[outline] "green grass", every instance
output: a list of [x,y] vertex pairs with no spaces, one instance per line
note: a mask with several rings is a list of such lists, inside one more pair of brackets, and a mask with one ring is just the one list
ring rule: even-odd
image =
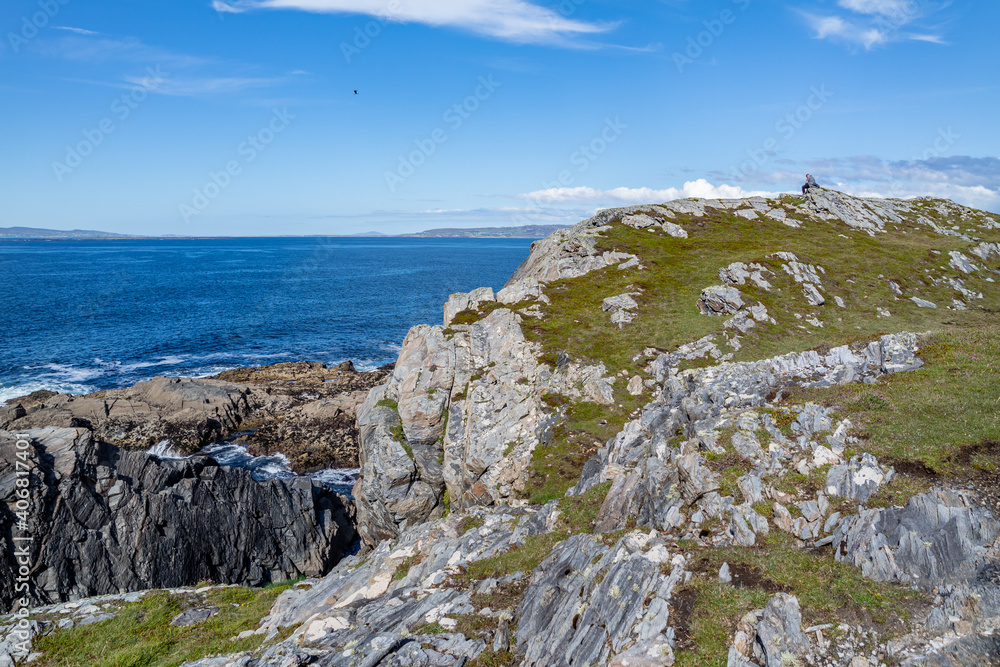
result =
[[[244,630],[257,628],[261,619],[267,615],[276,597],[295,582],[286,582],[261,589],[229,588],[210,591],[205,599],[199,598],[198,606],[216,606],[220,612],[202,623],[187,627],[170,626],[170,619],[188,607],[185,598],[164,592],[151,593],[138,602],[125,605],[115,612],[117,618],[86,626],[55,631],[36,640],[33,649],[43,655],[31,664],[41,667],[174,667],[185,662],[206,657],[256,649],[261,647],[262,635],[235,641],[229,640]],[[282,639],[291,632],[285,631],[278,639]]]
[[957,328],[927,336],[918,355],[926,362],[921,369],[884,378],[877,386],[853,385],[826,389],[796,390],[786,400],[790,402],[815,401],[835,408],[837,416],[850,418],[861,441],[855,448],[856,452],[868,452],[885,462],[915,463],[927,468],[929,472],[947,477],[969,474],[970,468],[987,469],[997,462],[987,451],[964,457],[962,452],[973,446],[1000,439],[1000,326]]
[[521,663],[520,658],[509,651],[495,652],[491,646],[487,646],[486,650],[476,658],[466,663],[466,667],[515,667]]
[[[645,398],[631,396],[625,390],[620,378],[615,393],[615,405],[607,406],[589,402],[563,403],[556,404],[565,406],[564,418],[553,430],[551,440],[535,447],[524,494],[532,504],[543,504],[551,500],[562,498],[567,490],[578,482],[583,465],[596,451],[621,430],[633,411],[649,400],[648,394]],[[564,397],[548,394],[542,399],[551,406]]]
[[458,526],[458,534],[463,535],[473,528],[477,530],[484,525],[484,521],[482,517],[476,516],[466,516],[461,519]]
[[[528,339],[541,344],[540,360],[553,364],[560,351],[581,362],[603,362],[610,373],[628,372],[646,378],[641,368],[647,360],[631,361],[648,346],[668,351],[709,334],[722,334],[724,317],[706,317],[695,307],[702,289],[719,283],[718,270],[736,261],[765,264],[774,274],[766,277],[773,287],[769,293],[750,283],[739,288],[747,304],[762,302],[778,324],[760,323],[741,339],[742,346],[734,360],[755,360],[787,353],[871,340],[882,334],[903,331],[937,331],[953,325],[978,326],[997,322],[996,312],[1000,312],[1000,289],[984,281],[984,271],[967,277],[945,267],[950,249],[968,253],[969,242],[942,236],[916,224],[890,225],[874,238],[836,222],[808,222],[797,230],[770,220],[747,221],[726,211],[714,210],[701,219],[679,216],[675,221],[689,232],[688,240],[614,224],[598,241],[598,249],[630,252],[639,256],[646,269],[620,271],[614,266],[576,278],[552,282],[545,290],[552,304],[543,306],[544,319],[526,319],[522,326]],[[620,381],[614,407],[575,403],[566,406],[566,420],[555,429],[551,443],[536,448],[526,495],[533,504],[560,497],[578,478],[583,464],[596,448],[618,431],[639,402],[625,395]],[[765,258],[776,251],[794,252],[803,263],[821,266],[827,272],[821,275],[826,303],[822,308],[808,305],[798,285],[782,270],[780,261]],[[623,330],[617,329],[600,307],[603,298],[640,289],[638,319]],[[935,285],[930,277],[960,276],[969,288],[984,292],[985,300],[970,303],[970,311],[958,312],[946,309],[957,293],[945,284]],[[914,295],[938,303],[938,310],[919,308],[907,299]],[[976,236],[988,241],[1000,241],[998,231],[976,230]],[[825,325],[817,329],[793,314],[818,317]],[[897,301],[888,281],[900,283],[906,297]],[[876,318],[876,306],[889,308],[892,318]],[[685,364],[693,369],[714,363],[703,359]],[[723,352],[730,351],[721,335],[715,340]],[[848,308],[839,308],[832,297],[842,296]]]
[[405,559],[402,563],[400,563],[393,575],[393,579],[397,581],[404,579],[412,567],[422,562],[424,558],[424,553],[419,553]]
[[611,486],[611,481],[599,485],[579,496],[563,498],[559,504],[560,513],[556,528],[551,532],[526,538],[524,544],[489,558],[471,563],[465,573],[466,580],[477,581],[490,577],[499,578],[518,571],[527,573],[532,571],[549,555],[556,544],[573,535],[580,534],[592,534],[595,530],[593,524],[606,498]]
[[478,581],[492,577],[500,578],[519,571],[528,573],[533,571],[551,552],[555,545],[569,536],[567,531],[553,531],[553,532],[527,537],[524,543],[496,556],[471,563],[464,574],[469,581]]
[[[925,595],[896,584],[878,583],[865,578],[857,568],[834,560],[831,551],[818,552],[798,548],[790,536],[779,532],[773,532],[762,539],[762,544],[751,548],[735,547],[706,549],[695,553],[689,561],[699,572],[690,585],[695,597],[694,608],[688,621],[690,642],[677,653],[677,665],[684,667],[726,665],[728,648],[738,620],[749,611],[765,607],[769,598],[776,592],[785,591],[797,597],[803,614],[803,627],[825,623],[860,623],[878,626],[883,637],[902,631],[912,608],[926,600]],[[721,584],[716,576],[724,561],[732,569],[742,565],[762,577],[750,587]]]

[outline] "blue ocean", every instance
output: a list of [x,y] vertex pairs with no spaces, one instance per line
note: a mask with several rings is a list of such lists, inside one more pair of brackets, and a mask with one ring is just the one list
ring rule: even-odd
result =
[[418,323],[440,324],[447,295],[489,285],[498,290],[529,253],[530,239],[320,238],[250,238],[246,239],[88,241],[0,241],[0,307],[4,323],[0,337],[0,401],[40,389],[79,393],[124,386],[159,375],[203,378],[229,368],[301,360],[335,364],[350,359],[361,371],[394,361],[407,329]]

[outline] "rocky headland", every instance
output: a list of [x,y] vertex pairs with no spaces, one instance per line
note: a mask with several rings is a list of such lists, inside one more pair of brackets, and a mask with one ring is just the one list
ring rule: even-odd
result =
[[[183,605],[203,634],[213,628],[211,648],[183,658],[200,667],[324,665],[483,667],[730,665],[759,667],[990,664],[1000,661],[999,493],[1000,218],[944,201],[862,199],[816,188],[804,197],[679,201],[609,210],[533,244],[530,255],[502,290],[482,289],[449,298],[441,325],[414,326],[386,380],[369,389],[355,412],[360,478],[354,492],[361,550],[314,576],[267,542],[249,562],[266,562],[274,580],[300,572],[310,577],[276,596],[267,613],[239,627],[212,625],[217,606],[189,590],[162,593],[161,604]],[[65,606],[45,608],[31,616],[28,647],[42,664],[70,644],[84,656],[98,627],[156,633],[135,616],[149,601],[105,598],[91,604],[106,618],[85,621]],[[259,392],[275,401],[292,397],[267,390],[267,372],[210,380],[200,399],[220,425],[196,428],[184,382],[163,381],[174,410],[188,420],[189,447],[240,428]],[[133,523],[141,510],[111,511],[106,473],[71,475],[55,506],[96,508],[83,514]],[[79,420],[79,437],[114,440],[114,404],[94,418],[65,407],[74,397],[9,419],[15,430],[43,423],[43,413]],[[133,543],[179,545],[178,538],[136,522]],[[193,460],[172,485],[205,484],[206,464]],[[92,553],[127,553],[92,522],[102,537]],[[103,592],[69,584],[55,595],[72,598]],[[19,620],[3,617],[8,655]],[[119,591],[140,585],[123,565]],[[169,492],[177,513],[188,507],[183,493]],[[232,531],[245,531],[240,514],[255,511],[236,507]],[[38,431],[31,439],[39,452],[50,447]],[[137,650],[103,643],[102,652]],[[192,640],[171,633],[170,647]]]
[[279,452],[288,457],[293,470],[302,473],[324,468],[357,468],[358,456],[356,411],[372,387],[383,383],[390,369],[358,373],[350,362],[331,368],[319,363],[295,362],[268,366],[236,369],[205,379],[159,377],[127,388],[101,391],[85,395],[59,394],[43,391],[9,401],[0,408],[0,430],[13,431],[47,427],[88,428],[98,439],[127,450],[146,450],[166,440],[177,453],[193,454],[207,445],[239,434],[252,455],[266,455]]

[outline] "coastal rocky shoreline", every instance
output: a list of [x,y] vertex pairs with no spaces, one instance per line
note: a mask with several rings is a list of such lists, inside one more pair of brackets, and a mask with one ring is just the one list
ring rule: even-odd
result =
[[[769,667],[993,664],[1000,660],[1000,535],[995,488],[1000,461],[995,405],[1000,266],[1000,218],[949,201],[864,199],[816,188],[801,197],[679,201],[609,210],[538,242],[502,291],[484,288],[449,298],[441,324],[413,327],[394,366],[369,377],[305,364],[234,371],[205,381],[159,379],[113,394],[24,400],[0,413],[6,446],[25,428],[39,460],[34,488],[45,525],[65,526],[39,547],[40,581],[48,602],[194,583],[203,562],[227,563],[219,577],[252,585],[303,575],[308,578],[278,595],[268,613],[231,639],[255,644],[210,653],[186,664],[202,667],[384,666],[667,667],[677,664]],[[328,495],[304,478],[260,482],[197,457],[174,463],[134,451],[166,438],[186,452],[251,427],[261,434],[253,447],[296,457],[298,470],[338,458],[332,440],[352,428],[361,475],[351,500]],[[61,626],[46,612],[31,617],[28,645],[14,650],[15,616],[0,617],[0,660],[45,655],[47,637],[79,630],[75,612],[61,609],[71,620]],[[961,395],[962,428],[941,429],[940,404]],[[285,452],[303,433],[322,441],[325,454]],[[105,624],[140,601],[100,599]],[[169,582],[136,576],[136,563],[165,563]],[[196,546],[219,527],[232,537],[207,554]],[[16,487],[10,471],[0,474],[9,513]],[[189,591],[194,619],[214,614]],[[343,549],[355,530],[361,541],[357,554]],[[69,570],[101,583],[86,587]]]
[[371,388],[384,382],[392,367],[359,373],[349,361],[329,369],[325,364],[304,361],[230,370],[206,379],[156,377],[128,388],[100,391],[82,396],[42,391],[9,400],[0,409],[0,430],[12,431],[46,427],[87,428],[99,439],[127,450],[146,450],[166,440],[174,452],[190,456],[209,445],[239,434],[251,455],[262,456],[280,453],[288,458],[291,470],[300,474],[327,468],[356,468],[358,463],[356,412]]

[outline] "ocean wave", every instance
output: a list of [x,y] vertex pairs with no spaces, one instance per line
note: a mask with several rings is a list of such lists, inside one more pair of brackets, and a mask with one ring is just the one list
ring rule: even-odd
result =
[[169,440],[164,440],[147,449],[147,453],[161,460],[182,460],[188,457],[177,451],[172,448],[172,442]]
[[96,368],[90,368],[54,363],[44,364],[41,368],[47,369],[51,372],[40,374],[43,376],[55,376],[60,380],[69,383],[84,383],[102,376],[106,373],[106,369]]
[[171,355],[159,359],[155,361],[141,362],[137,362],[129,364],[121,364],[121,362],[110,362],[116,364],[119,371],[123,373],[127,373],[142,369],[151,368],[162,366],[173,366],[185,363],[190,358],[186,355]]
[[[289,458],[280,453],[268,456],[254,456],[249,453],[245,445],[238,441],[227,441],[208,445],[197,454],[209,456],[221,465],[250,470],[253,478],[259,481],[270,479],[286,479],[299,476],[291,470]],[[339,494],[350,496],[355,482],[360,474],[360,469],[325,469],[308,474],[310,478],[329,487]],[[173,450],[169,440],[164,440],[147,450],[147,453],[161,460],[181,460],[191,458]]]
[[96,391],[95,387],[91,385],[43,380],[30,380],[22,382],[8,382],[0,383],[0,405],[11,399],[25,396],[35,391],[46,390],[58,393],[79,394],[84,394]]

